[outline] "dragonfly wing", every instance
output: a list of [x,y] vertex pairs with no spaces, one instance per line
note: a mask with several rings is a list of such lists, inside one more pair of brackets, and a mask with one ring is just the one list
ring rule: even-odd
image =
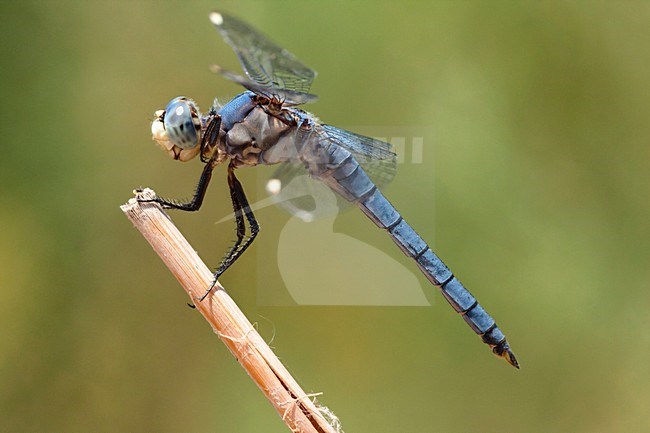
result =
[[[280,164],[267,184],[267,192],[275,197],[276,204],[295,216],[305,220],[312,220],[319,217],[347,207],[349,203],[337,195],[337,199],[335,203],[323,189],[329,190],[325,185],[310,178],[304,166],[298,162],[289,161]],[[328,125],[318,125],[314,132],[319,135],[321,139],[329,141],[350,151],[377,187],[381,189],[392,180],[396,173],[396,155],[392,150],[392,146],[388,143]]]
[[329,125],[322,124],[317,127],[316,132],[326,139],[350,151],[374,183],[381,188],[390,182],[395,176],[397,169],[397,157],[393,150],[393,146],[389,143],[355,133]]
[[325,216],[336,214],[340,209],[348,204],[324,184],[311,178],[306,169],[301,163],[288,161],[280,164],[266,184],[267,193],[272,197],[275,204],[292,215],[306,222],[310,222]]
[[227,14],[216,12],[210,13],[210,19],[226,42],[234,49],[246,74],[250,80],[272,93],[274,89],[284,90],[299,93],[308,93],[311,85],[316,75],[315,71],[305,65],[292,54],[274,43],[244,22]]
[[271,89],[264,87],[257,83],[252,81],[246,77],[234,73],[225,69],[218,65],[214,64],[210,66],[211,71],[220,74],[229,80],[241,85],[254,93],[268,97],[276,96],[284,101],[286,106],[298,105],[315,102],[318,98],[317,96],[312,94],[283,89],[271,88]]

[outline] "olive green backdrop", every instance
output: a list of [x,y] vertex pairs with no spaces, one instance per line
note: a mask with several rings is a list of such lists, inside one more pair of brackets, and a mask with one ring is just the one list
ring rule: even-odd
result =
[[[461,278],[506,332],[523,367],[519,372],[494,357],[380,231],[357,212],[344,213],[334,228],[388,252],[416,277],[426,291],[431,307],[389,307],[267,306],[259,302],[267,272],[277,274],[272,239],[283,213],[270,208],[258,212],[265,241],[254,247],[221,280],[307,391],[324,393],[319,399],[340,417],[346,432],[650,432],[649,241],[650,95],[650,5],[646,2],[155,2],[1,2],[0,209],[0,430],[9,432],[88,431],[285,432],[284,424],[196,311],[187,308],[185,294],[118,208],[137,186],[150,186],[170,197],[189,196],[201,170],[199,162],[174,163],[152,145],[149,127],[153,112],[179,93],[193,97],[206,109],[215,96],[232,97],[239,89],[207,70],[213,61],[239,71],[235,56],[212,27],[206,15],[217,7],[246,19],[320,73],[312,89],[322,99],[308,108],[330,124],[429,128],[422,164],[407,165],[387,189],[387,195]],[[214,224],[231,210],[223,170],[218,171],[201,213],[172,216],[204,258],[214,267],[234,236],[232,224]],[[253,201],[264,197],[257,170],[243,170],[240,177]],[[323,265],[337,271],[336,258],[323,254]],[[359,272],[372,273],[372,264],[359,259]],[[265,282],[277,288],[283,282],[275,277]]]

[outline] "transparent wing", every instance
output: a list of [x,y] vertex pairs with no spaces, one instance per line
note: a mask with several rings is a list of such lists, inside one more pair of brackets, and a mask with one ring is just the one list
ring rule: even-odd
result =
[[275,88],[266,88],[247,78],[224,69],[218,65],[214,64],[209,67],[213,72],[217,73],[255,93],[269,98],[273,96],[277,97],[283,101],[285,106],[292,106],[315,102],[318,98],[317,96],[309,93],[300,92]]
[[[267,184],[267,192],[273,196],[277,205],[305,221],[310,221],[325,215],[329,215],[341,209],[348,207],[349,203],[337,195],[333,203],[325,190],[330,191],[325,185],[310,178],[304,166],[297,162],[290,161],[280,164]],[[394,178],[397,168],[396,155],[392,150],[392,146],[388,143],[327,125],[318,125],[315,132],[323,138],[345,148],[350,151],[378,188],[382,188]]]
[[315,71],[306,66],[291,53],[272,42],[247,24],[240,20],[224,13],[211,12],[210,19],[226,42],[234,49],[247,76],[264,89],[278,89],[301,93],[308,93],[312,82],[316,75]]
[[311,178],[303,165],[297,162],[285,162],[280,164],[266,184],[266,191],[272,197],[275,204],[292,215],[306,222],[310,222],[316,219],[333,214],[346,205],[343,199],[335,195],[326,185]]
[[318,125],[315,132],[319,134],[326,139],[350,151],[376,185],[380,188],[392,180],[396,173],[397,169],[397,157],[391,144],[329,125]]

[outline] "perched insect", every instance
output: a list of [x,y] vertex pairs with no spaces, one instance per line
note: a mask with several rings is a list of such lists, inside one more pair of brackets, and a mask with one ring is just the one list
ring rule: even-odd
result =
[[[387,143],[321,123],[311,114],[295,107],[316,100],[316,96],[308,93],[316,72],[304,65],[292,54],[275,44],[243,22],[229,15],[213,12],[210,19],[224,39],[236,52],[247,77],[240,76],[215,65],[212,69],[247,89],[222,107],[214,106],[203,116],[192,99],[176,97],[162,110],[157,112],[152,127],[154,139],[174,160],[187,161],[199,155],[205,165],[193,198],[188,203],[159,198],[151,199],[166,208],[193,211],[200,209],[214,167],[228,160],[228,182],[237,225],[237,240],[216,271],[214,281],[200,300],[205,298],[219,278],[250,245],[258,233],[259,227],[242,187],[235,174],[236,168],[266,164],[289,163],[302,165],[313,178],[321,181],[346,200],[355,204],[379,227],[385,230],[403,252],[412,259],[431,283],[438,287],[451,305],[494,352],[515,367],[519,365],[505,337],[492,318],[383,195],[371,178],[392,177],[396,167],[396,156]],[[246,237],[246,221],[251,235]]]

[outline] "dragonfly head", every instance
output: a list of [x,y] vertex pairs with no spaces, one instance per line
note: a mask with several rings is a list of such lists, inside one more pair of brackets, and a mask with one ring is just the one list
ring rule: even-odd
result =
[[197,106],[191,99],[182,96],[173,99],[168,103],[165,109],[156,111],[154,120],[152,124],[152,135],[157,144],[175,160],[187,161],[198,155],[201,150],[200,142],[201,136],[201,116]]

